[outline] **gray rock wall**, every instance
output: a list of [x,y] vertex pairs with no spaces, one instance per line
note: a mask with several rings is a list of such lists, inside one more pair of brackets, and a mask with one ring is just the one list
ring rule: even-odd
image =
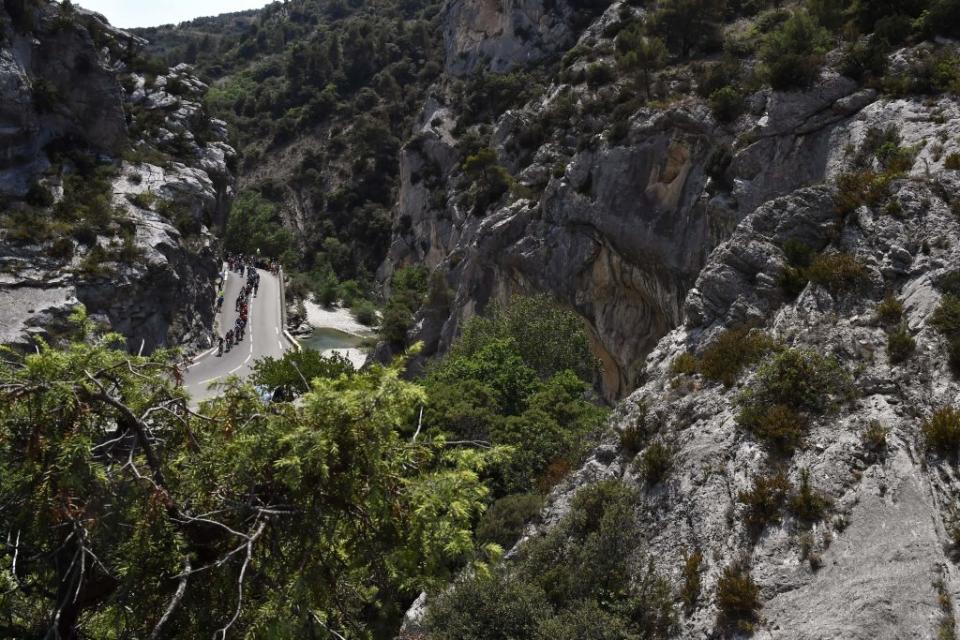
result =
[[[49,208],[35,203],[31,210],[19,202],[33,185],[40,184],[59,202],[63,196],[63,180],[78,167],[58,157],[55,165],[46,147],[49,142],[113,164],[116,172],[106,195],[114,218],[131,233],[125,259],[117,258],[120,239],[102,233],[91,243],[80,243],[67,233],[33,245],[9,236],[9,229],[0,229],[0,342],[29,345],[32,335],[54,338],[67,328],[67,318],[79,302],[85,305],[89,314],[125,336],[132,351],[185,344],[188,348],[205,345],[212,322],[219,246],[210,229],[224,224],[234,192],[234,177],[229,167],[237,154],[226,142],[226,124],[210,119],[201,105],[205,86],[183,65],[150,81],[126,68],[130,55],[144,42],[110,26],[98,15],[78,9],[68,16],[55,4],[38,4],[31,25],[14,26],[7,15],[0,34],[0,196],[14,207],[49,220]],[[85,268],[85,260],[95,250],[107,255],[99,271]],[[130,80],[129,92],[120,85],[122,73]],[[128,121],[136,126],[137,136],[128,137]],[[151,159],[122,162],[120,155]]]

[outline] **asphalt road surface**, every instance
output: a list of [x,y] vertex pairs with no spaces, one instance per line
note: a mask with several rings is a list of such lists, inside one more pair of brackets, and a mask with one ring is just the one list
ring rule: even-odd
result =
[[[250,372],[255,361],[266,356],[279,357],[292,347],[284,336],[281,325],[280,292],[278,279],[267,271],[258,270],[261,277],[257,297],[251,297],[247,328],[243,341],[234,345],[229,352],[225,350],[222,356],[216,356],[216,348],[199,355],[184,373],[184,385],[190,394],[194,404],[217,395],[217,389],[210,387],[232,376],[244,377]],[[233,327],[236,318],[235,301],[246,281],[238,272],[228,271],[223,307],[219,320],[220,336],[225,335],[226,331]]]

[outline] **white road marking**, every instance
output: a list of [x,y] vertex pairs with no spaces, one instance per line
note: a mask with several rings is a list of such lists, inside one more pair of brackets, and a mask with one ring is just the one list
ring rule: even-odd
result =
[[215,347],[199,355],[195,356],[190,365],[186,367],[188,369],[200,363],[199,361],[204,358],[208,356],[216,350],[216,347]]
[[279,328],[277,327],[275,327],[275,331],[276,335],[280,336],[279,335]]
[[281,351],[282,352],[284,351],[284,347],[282,341],[278,341],[278,344]]

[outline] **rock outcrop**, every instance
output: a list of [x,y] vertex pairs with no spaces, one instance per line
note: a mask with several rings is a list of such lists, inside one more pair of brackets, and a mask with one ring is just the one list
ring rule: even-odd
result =
[[[224,224],[233,193],[233,150],[226,142],[226,124],[209,118],[201,103],[206,87],[183,65],[154,77],[136,69],[141,39],[113,28],[98,14],[46,3],[25,3],[27,14],[3,15],[0,54],[0,192],[9,210],[0,240],[0,343],[29,344],[31,335],[54,337],[67,326],[67,318],[79,302],[85,305],[89,314],[126,336],[130,349],[149,351],[162,346],[204,344],[212,322],[218,243],[207,229]],[[102,191],[95,194],[88,181]]]
[[[399,221],[386,273],[396,265],[414,262],[445,270],[457,293],[448,318],[422,317],[414,333],[427,344],[426,354],[449,347],[464,320],[493,302],[505,302],[514,292],[549,291],[583,315],[605,369],[603,388],[611,400],[629,393],[641,381],[643,359],[661,337],[681,321],[683,301],[712,249],[731,232],[738,221],[765,202],[834,175],[850,137],[865,127],[883,125],[888,114],[862,115],[878,96],[874,90],[860,90],[855,82],[827,69],[812,91],[792,93],[760,91],[747,100],[753,109],[730,127],[717,122],[703,100],[687,95],[666,108],[641,108],[630,117],[617,137],[592,113],[607,97],[587,84],[556,83],[522,109],[504,113],[489,137],[501,163],[525,188],[510,203],[482,218],[471,215],[463,204],[465,185],[452,123],[456,115],[438,101],[427,104],[418,134],[401,155],[401,193],[394,219]],[[625,9],[617,2],[581,35],[581,43],[602,41],[605,26],[615,22]],[[561,109],[571,112],[531,151],[525,151],[523,139],[534,123],[556,122]],[[468,40],[469,31],[448,16],[447,27]],[[494,47],[498,39],[482,41]]]
[[549,6],[540,0],[455,0],[446,5],[444,20],[444,35],[446,50],[446,69],[451,74],[462,75],[487,65],[492,72],[498,73],[530,65],[567,48],[575,36],[571,23],[576,13],[565,0],[554,2]]
[[[832,188],[811,187],[769,202],[747,217],[729,240],[715,249],[685,303],[685,323],[662,339],[645,363],[646,383],[622,404],[613,423],[618,431],[639,425],[675,448],[675,470],[663,484],[646,487],[613,435],[584,468],[555,493],[547,521],[558,518],[576,488],[600,478],[616,477],[644,488],[638,519],[647,533],[643,542],[662,570],[678,582],[686,555],[698,549],[704,557],[703,598],[684,622],[683,638],[708,637],[716,628],[715,584],[723,568],[745,557],[761,590],[763,620],[754,638],[934,638],[944,615],[943,596],[955,603],[960,587],[949,555],[951,506],[957,483],[951,464],[925,450],[919,429],[935,410],[960,401],[960,385],[946,363],[944,338],[929,322],[942,296],[936,285],[959,264],[960,223],[943,194],[957,177],[930,162],[931,177],[914,175],[895,182],[891,197],[903,208],[897,216],[864,205],[844,222],[834,213]],[[695,376],[677,375],[671,366],[682,353],[699,353],[723,330],[745,323],[761,328],[787,345],[835,357],[854,379],[855,396],[836,413],[815,421],[801,451],[785,459],[777,458],[738,424],[737,395],[753,381],[749,372],[731,389]],[[796,485],[803,471],[834,506],[829,517],[811,526],[789,516],[764,528],[758,537],[745,526],[747,508],[737,496],[750,490],[753,479],[779,464]],[[862,285],[843,294],[811,283],[791,302],[776,283],[788,260],[781,248],[792,240],[829,252],[842,251],[857,258],[866,271]],[[886,292],[904,300],[905,325],[916,344],[915,354],[904,363],[894,363],[886,352],[887,334],[873,311]],[[898,101],[872,108],[872,115],[947,109],[955,126],[954,106],[945,102],[930,107],[914,101]],[[881,454],[864,445],[864,432],[873,422],[890,431]]]

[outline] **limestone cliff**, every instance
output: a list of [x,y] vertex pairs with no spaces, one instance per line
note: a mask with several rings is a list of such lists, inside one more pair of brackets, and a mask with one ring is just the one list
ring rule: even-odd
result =
[[133,350],[201,341],[211,325],[217,242],[207,229],[224,224],[233,190],[233,149],[226,144],[226,126],[210,119],[201,104],[205,88],[184,65],[172,70],[153,68],[140,57],[144,41],[111,27],[97,14],[55,4],[24,2],[0,10],[0,197],[4,213],[0,244],[0,342],[25,343],[31,333],[54,337],[73,307],[82,302],[90,314],[126,336]]
[[[642,497],[635,516],[644,533],[636,542],[679,593],[697,576],[695,596],[681,616],[679,638],[740,637],[723,622],[717,600],[719,578],[729,567],[742,567],[760,589],[753,638],[952,638],[960,590],[955,563],[958,483],[953,459],[937,451],[924,431],[937,410],[960,403],[960,387],[937,314],[958,275],[960,234],[957,203],[960,113],[953,97],[881,95],[841,74],[838,52],[832,52],[810,90],[787,92],[759,89],[746,97],[744,113],[724,124],[692,89],[696,81],[682,70],[663,80],[685,88],[664,104],[634,110],[620,132],[592,115],[605,89],[562,80],[551,83],[538,98],[501,116],[489,137],[501,163],[524,187],[485,217],[470,214],[451,105],[439,98],[426,108],[416,139],[403,150],[399,215],[405,216],[391,248],[394,264],[422,262],[445,273],[456,294],[447,314],[425,308],[411,334],[439,351],[450,345],[465,318],[516,292],[548,290],[583,315],[606,367],[605,389],[610,397],[629,394],[618,406],[607,434],[588,462],[553,491],[541,522],[528,528],[527,537],[538,537],[567,513],[573,494],[588,484],[614,477],[640,489]],[[833,362],[850,385],[829,411],[813,414],[797,445],[784,452],[747,424],[743,408],[785,352]],[[743,340],[750,330],[777,344],[723,385],[692,364],[725,336]],[[760,481],[779,472],[791,492],[805,485],[821,510],[812,518],[782,505],[758,522],[752,495]],[[580,45],[598,47],[607,28],[631,10],[617,2],[580,37]],[[669,451],[671,467],[662,480],[645,478],[641,461],[653,446]],[[890,56],[891,73],[910,73],[912,61],[930,56],[930,43],[898,50]],[[825,273],[798,282],[797,247]],[[544,125],[540,144],[526,146],[521,139],[536,122]],[[902,302],[902,319],[883,320],[884,306],[897,307]],[[411,633],[425,603],[421,599],[408,615]],[[700,560],[692,574],[683,572],[695,552]]]
[[[466,186],[461,170],[460,140],[452,134],[457,113],[440,98],[427,104],[417,135],[401,154],[401,189],[395,219],[400,221],[387,267],[416,261],[446,271],[457,296],[448,317],[425,313],[414,333],[428,344],[428,351],[448,348],[463,320],[493,301],[504,302],[512,293],[547,290],[583,315],[605,367],[604,391],[612,399],[630,392],[641,380],[643,358],[664,334],[680,322],[682,302],[710,252],[744,216],[769,199],[824,180],[842,145],[842,132],[877,95],[827,68],[814,89],[797,94],[760,90],[748,98],[750,111],[730,127],[717,122],[705,102],[690,91],[674,95],[667,105],[641,107],[629,115],[623,130],[615,134],[602,110],[613,97],[610,88],[554,79],[537,99],[500,117],[489,137],[501,163],[523,186],[511,203],[482,218],[471,215],[463,203]],[[577,48],[604,50],[605,33],[636,10],[616,2],[581,35]],[[465,36],[455,20],[448,24],[447,42],[461,43]],[[539,132],[538,146],[527,149],[531,130]],[[685,75],[672,81],[690,86],[694,79]]]
[[[762,619],[755,638],[932,638],[954,614],[959,586],[951,556],[956,480],[951,461],[932,452],[920,431],[936,410],[960,400],[960,385],[947,364],[945,339],[930,320],[944,295],[943,284],[957,269],[960,225],[952,208],[957,172],[946,170],[925,142],[953,136],[960,113],[953,101],[878,101],[836,132],[836,138],[858,148],[871,125],[901,121],[903,138],[923,147],[910,172],[891,186],[892,209],[861,205],[846,219],[838,219],[834,206],[837,190],[821,186],[802,189],[764,204],[744,219],[731,237],[713,252],[685,301],[684,323],[661,340],[643,367],[647,382],[619,407],[614,432],[639,427],[675,448],[675,471],[661,485],[646,485],[613,434],[584,468],[555,494],[550,514],[559,514],[575,488],[603,477],[618,477],[645,487],[638,517],[646,530],[644,541],[662,569],[681,584],[680,568],[693,549],[703,555],[703,598],[685,620],[682,637],[707,637],[716,627],[715,585],[723,568],[744,557],[761,591]],[[757,379],[749,370],[731,389],[697,376],[678,374],[674,365],[684,353],[701,353],[723,330],[746,323],[761,329],[793,348],[811,350],[836,359],[852,378],[855,389],[850,399],[834,413],[815,420],[800,451],[783,460],[739,424],[738,399]],[[743,497],[757,478],[778,465],[796,485],[804,471],[833,506],[825,520],[810,525],[790,516],[751,533]],[[777,283],[789,262],[783,248],[798,241],[825,253],[853,255],[865,270],[857,286],[842,292],[811,282],[792,302]],[[904,363],[893,359],[887,347],[889,337],[875,311],[885,293],[903,300],[905,330],[916,342],[916,351]],[[890,430],[879,451],[871,446],[864,434],[872,427]]]

